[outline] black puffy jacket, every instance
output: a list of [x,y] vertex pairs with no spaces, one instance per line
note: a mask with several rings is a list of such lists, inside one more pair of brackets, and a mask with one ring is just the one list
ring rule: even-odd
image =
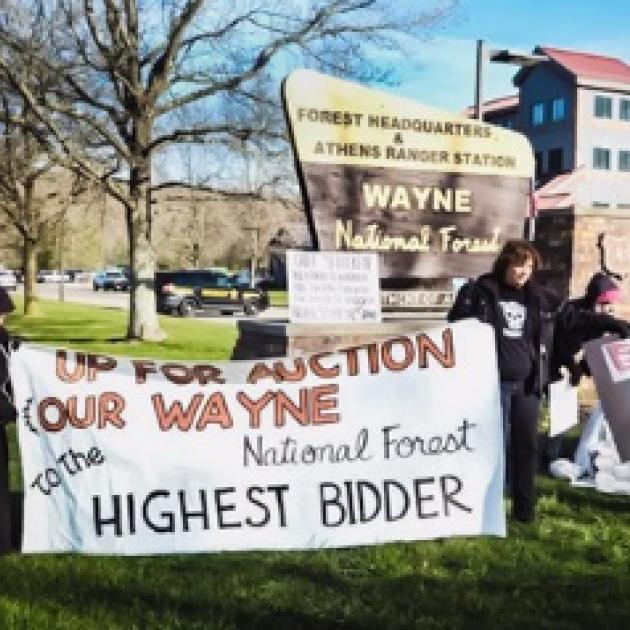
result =
[[[561,299],[553,292],[530,281],[525,286],[525,295],[531,324],[529,341],[532,359],[534,366],[530,377],[525,383],[525,393],[540,396],[549,379],[550,356],[553,345],[555,319],[561,306]],[[454,304],[447,317],[450,322],[472,317],[493,327],[497,336],[504,323],[503,315],[499,306],[499,280],[492,274],[486,274],[464,285],[458,293]]]
[[550,369],[550,382],[561,378],[560,367],[565,366],[571,375],[571,381],[575,386],[579,381],[582,373],[588,374],[588,368],[584,362],[576,363],[575,356],[586,342],[596,339],[607,333],[612,333],[624,338],[630,336],[630,325],[625,321],[603,313],[597,313],[593,310],[594,300],[590,301],[588,291],[586,297],[566,302],[557,314]]

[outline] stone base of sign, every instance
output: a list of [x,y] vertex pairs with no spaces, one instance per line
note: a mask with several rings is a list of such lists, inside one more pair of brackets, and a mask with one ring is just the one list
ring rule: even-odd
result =
[[405,335],[444,323],[444,313],[437,312],[433,317],[426,314],[421,318],[390,314],[380,324],[294,324],[284,320],[239,320],[238,325],[238,339],[231,358],[235,360],[281,357],[334,351],[341,348],[350,347],[381,339]]

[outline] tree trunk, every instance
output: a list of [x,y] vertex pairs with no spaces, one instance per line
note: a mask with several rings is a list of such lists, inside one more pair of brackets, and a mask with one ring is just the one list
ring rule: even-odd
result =
[[152,242],[151,225],[150,181],[150,160],[142,156],[130,170],[130,206],[127,210],[131,274],[130,303],[130,311],[127,335],[129,339],[140,339],[148,341],[162,341],[166,339],[166,334],[159,326],[156,307],[154,286],[155,254]]
[[38,251],[37,244],[28,238],[24,238],[24,315],[33,317],[40,315],[39,301],[36,292],[37,255]]
[[27,232],[24,238],[24,312],[25,316],[35,317],[41,314],[38,297],[36,293],[36,281],[38,252],[40,245],[40,236],[39,231],[35,224],[34,209],[34,181],[28,180],[24,187],[23,209]]

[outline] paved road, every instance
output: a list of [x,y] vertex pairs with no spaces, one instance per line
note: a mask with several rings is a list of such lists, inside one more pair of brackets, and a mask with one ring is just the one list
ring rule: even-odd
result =
[[[62,288],[61,284],[54,283],[37,283],[37,293],[42,299],[53,300],[60,300],[61,292],[63,290],[63,300],[67,302],[72,302],[95,305],[105,307],[128,308],[129,293],[125,292],[103,291],[93,291],[91,284],[75,283],[64,283]],[[20,291],[21,287],[17,289]]]
[[[63,288],[56,283],[39,283],[36,288],[40,298],[50,300],[60,300],[61,291],[63,291],[63,301],[94,305],[96,306],[128,309],[129,303],[129,293],[113,291],[93,291],[91,284],[64,283]],[[285,319],[289,316],[286,308],[271,307],[258,315],[258,319]],[[216,322],[233,323],[244,317],[238,314],[233,316],[229,315],[215,316],[200,316],[199,319]],[[21,284],[18,288],[18,293],[22,291]]]

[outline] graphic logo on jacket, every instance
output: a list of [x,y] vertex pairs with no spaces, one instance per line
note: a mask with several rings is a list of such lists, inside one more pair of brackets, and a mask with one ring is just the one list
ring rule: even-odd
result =
[[512,301],[500,301],[499,304],[503,314],[506,325],[503,329],[503,334],[505,337],[516,338],[522,338],[526,316],[526,307],[522,304]]

